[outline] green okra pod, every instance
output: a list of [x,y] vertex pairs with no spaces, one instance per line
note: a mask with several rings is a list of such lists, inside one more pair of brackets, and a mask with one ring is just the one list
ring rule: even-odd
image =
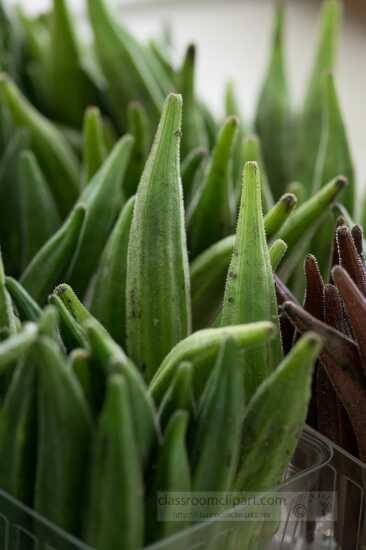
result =
[[160,403],[175,374],[178,367],[183,361],[187,361],[191,362],[194,368],[194,381],[195,395],[200,394],[208,375],[211,370],[216,358],[222,342],[229,337],[233,338],[242,350],[257,347],[262,345],[273,337],[275,333],[275,327],[272,323],[264,321],[265,322],[249,323],[245,325],[230,326],[219,328],[207,329],[198,331],[188,337],[177,344],[165,358],[150,384],[150,392],[156,402]]
[[12,300],[10,295],[6,286],[6,281],[3,262],[1,253],[0,249],[0,329],[6,329],[9,333],[9,335],[15,334],[17,331],[15,315]]
[[298,438],[304,425],[311,391],[311,383],[313,367],[321,349],[321,339],[314,333],[308,333],[300,339],[294,348],[273,373],[260,386],[247,408],[242,425],[242,434],[239,467],[234,486],[237,491],[261,491],[269,489],[280,483],[295,450]]
[[243,144],[246,131],[245,125],[243,122],[243,118],[235,91],[234,82],[231,80],[227,82],[225,90],[225,116],[235,116],[238,118],[239,122],[238,132],[236,138],[232,158],[232,164],[234,188],[234,195],[240,195],[242,170],[244,163],[243,152]]
[[31,260],[50,237],[56,232],[60,225],[60,219],[55,202],[44,178],[39,166],[36,158],[31,151],[23,151],[19,157],[19,171],[20,193],[19,197],[22,268],[24,270]]
[[7,105],[11,113],[13,121],[16,127],[22,127],[27,128],[30,142],[30,147],[35,154],[52,192],[61,215],[66,216],[79,195],[79,169],[77,160],[72,150],[62,135],[51,122],[38,112],[28,101],[13,82],[5,75],[1,75],[0,82],[0,96],[3,103]]
[[[145,107],[153,124],[157,122],[163,103],[164,95],[156,81],[147,60],[146,55],[142,47],[121,23],[117,24],[113,16],[107,9],[105,0],[88,0],[88,12],[93,31],[96,50],[100,65],[107,79],[113,107],[122,124],[126,126],[126,116],[121,104],[127,105],[131,100],[139,100]],[[124,78],[127,73],[129,78]]]
[[192,150],[185,158],[181,165],[182,181],[183,189],[185,198],[189,198],[191,193],[194,186],[195,177],[198,171],[204,160],[206,160],[208,154],[207,149],[200,147]]
[[324,76],[323,84],[324,88],[324,107],[323,122],[320,146],[317,159],[316,170],[313,185],[313,192],[317,191],[324,185],[339,174],[343,175],[348,180],[348,185],[338,198],[338,199],[347,209],[351,216],[353,215],[355,206],[355,176],[353,162],[348,141],[345,127],[342,116],[335,86],[334,78],[330,73]]
[[[147,541],[157,541],[172,536],[189,525],[189,521],[173,521],[170,512],[174,515],[174,504],[171,511],[169,505],[164,505],[164,509],[158,510],[159,502],[161,502],[161,496],[177,493],[189,493],[191,490],[191,476],[187,445],[187,435],[189,420],[189,415],[187,411],[177,410],[170,419],[164,434],[163,442],[158,451],[158,457],[150,494],[147,533]],[[180,542],[176,540],[175,547],[180,548]],[[186,506],[184,512],[188,511]]]
[[141,177],[151,144],[151,131],[148,118],[145,109],[141,103],[134,101],[128,105],[127,110],[128,131],[133,136],[134,140],[131,157],[123,184],[123,189],[126,197],[130,197],[136,193]]
[[242,420],[244,412],[244,375],[239,345],[229,338],[223,341],[216,362],[208,379],[203,393],[200,402],[193,434],[191,451],[192,471],[192,489],[199,492],[208,491],[218,492],[230,490],[234,477],[239,457],[240,439]]
[[[235,235],[233,235],[221,240],[210,247],[196,258],[190,266],[193,321],[194,329],[206,327],[215,319],[222,304],[226,280],[235,242]],[[291,195],[285,194],[267,214],[264,219],[267,241],[271,239],[277,232],[288,217],[296,203]],[[277,270],[279,266],[276,262],[274,257],[272,262],[272,252],[270,248],[271,263],[273,272]],[[278,243],[273,252],[279,251]]]
[[0,163],[0,240],[2,253],[8,272],[18,276],[21,269],[22,235],[18,227],[22,224],[20,202],[22,198],[21,187],[19,180],[19,168],[18,161],[21,153],[28,145],[27,131],[23,129],[13,130],[13,133],[7,137]]
[[256,130],[261,140],[264,161],[269,177],[269,183],[275,199],[279,198],[284,191],[289,181],[291,172],[291,161],[290,146],[294,139],[291,133],[291,112],[289,92],[286,73],[284,54],[284,31],[285,21],[284,6],[280,3],[276,10],[271,57],[264,82],[261,90],[258,102],[255,123]]
[[28,293],[22,285],[15,279],[11,277],[6,277],[5,280],[6,287],[10,295],[18,315],[22,321],[32,321],[37,322],[41,314],[41,309],[39,306]]
[[53,7],[50,19],[50,42],[47,52],[47,60],[46,73],[48,77],[47,87],[50,109],[54,118],[61,121],[67,125],[78,127],[81,123],[85,109],[89,105],[97,100],[97,89],[84,69],[81,51],[78,41],[77,32],[73,25],[73,19],[68,9],[66,0],[53,0]]
[[238,127],[238,119],[234,117],[229,117],[221,128],[211,159],[206,168],[204,180],[194,196],[187,214],[189,243],[191,255],[196,255],[221,238],[229,234],[233,225],[233,213],[232,194],[233,190],[232,173],[232,154]]
[[133,213],[135,198],[131,197],[122,210],[120,215],[107,242],[103,253],[101,257],[93,286],[90,311],[103,325],[109,332],[114,340],[123,346],[125,345],[126,337],[126,291],[127,257],[128,244]]
[[141,179],[136,197],[129,241],[127,263],[127,313],[126,318],[127,340],[127,348],[131,357],[140,368],[144,368],[146,378],[151,379],[163,359],[176,343],[189,334],[191,327],[191,319],[189,287],[189,270],[184,219],[183,196],[180,175],[179,154],[182,102],[180,95],[170,94],[166,100],[152,150],[147,162]]
[[[242,171],[244,165],[248,162],[257,162],[260,169],[261,179],[262,198],[263,210],[266,212],[273,208],[275,203],[269,183],[265,165],[264,164],[261,142],[258,136],[252,134],[245,137],[243,144],[243,162],[241,168]],[[242,186],[239,186],[239,200],[242,192]]]
[[37,363],[38,381],[38,433],[37,466],[34,507],[36,511],[60,527],[75,535],[80,534],[82,515],[84,505],[83,501],[86,477],[86,466],[88,462],[92,431],[91,415],[80,385],[74,374],[68,367],[66,359],[52,340],[44,336],[39,338],[34,346],[35,359]]
[[88,184],[99,170],[106,159],[107,158],[108,150],[105,137],[104,124],[101,113],[98,107],[89,107],[85,112],[83,124],[83,175],[84,183]]
[[10,366],[20,359],[28,349],[34,342],[37,336],[37,325],[34,323],[26,323],[21,330],[17,334],[10,336],[0,343],[0,375]]
[[138,458],[137,444],[131,411],[131,399],[126,382],[121,375],[114,375],[108,380],[106,398],[101,416],[98,425],[94,448],[91,478],[88,500],[89,501],[84,530],[84,536],[87,543],[101,550],[122,547],[127,550],[135,550],[143,546],[144,519],[144,494],[141,464]]
[[37,369],[31,352],[26,358],[22,359],[16,368],[12,377],[11,383],[1,407],[0,418],[0,488],[25,504],[32,506],[35,475],[36,461],[35,451],[36,447],[35,441],[36,429],[36,375]]
[[96,414],[96,404],[94,382],[93,373],[92,371],[93,367],[90,353],[85,349],[74,349],[70,355],[70,364],[71,368],[79,382],[84,394],[86,400],[93,414]]
[[182,144],[182,157],[183,159],[194,149],[198,147],[204,147],[208,145],[206,132],[201,112],[198,105],[195,87],[196,49],[195,44],[190,44],[187,49],[181,69],[177,77],[177,89],[182,95],[184,103],[184,107],[182,119],[182,129],[183,133]]
[[182,362],[178,367],[175,375],[169,388],[164,396],[159,409],[159,421],[161,426],[165,427],[172,416],[177,410],[186,411],[191,415],[195,417],[196,408],[193,385],[193,365],[189,362]]
[[305,188],[307,197],[310,196],[314,180],[316,161],[321,139],[322,118],[323,110],[323,82],[325,74],[334,71],[341,19],[341,2],[337,0],[325,0],[323,10],[322,21],[320,30],[318,47],[305,98],[302,114],[299,123],[298,156],[298,171],[299,177]]
[[39,304],[43,305],[46,301],[48,295],[56,285],[60,282],[67,272],[74,255],[79,242],[85,216],[85,207],[79,204],[72,212],[58,231],[43,246],[38,252],[21,276],[20,282],[29,293]]
[[73,260],[68,278],[77,293],[83,297],[96,270],[99,259],[107,240],[114,221],[123,203],[122,182],[129,162],[133,141],[132,136],[126,135],[114,147],[108,158],[94,177],[84,190],[77,204],[85,204],[87,211],[77,250]]
[[59,316],[57,308],[54,305],[50,304],[43,309],[38,321],[38,333],[41,335],[46,336],[59,344],[60,339],[59,336]]
[[[268,247],[266,240],[263,216],[261,204],[261,182],[258,165],[253,162],[249,162],[245,165],[243,177],[243,190],[234,250],[229,268],[220,322],[222,326],[260,321],[272,321],[279,329],[278,310],[273,274]],[[282,348],[280,334],[270,342],[259,349],[245,352],[245,376],[244,381],[246,398],[250,397],[261,383],[277,366],[280,362],[282,357]]]

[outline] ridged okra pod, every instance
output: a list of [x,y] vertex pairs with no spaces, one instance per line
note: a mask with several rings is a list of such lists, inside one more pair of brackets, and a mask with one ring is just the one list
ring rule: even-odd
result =
[[237,476],[234,485],[236,491],[261,491],[269,489],[275,486],[281,481],[287,466],[295,450],[298,438],[304,425],[311,391],[311,384],[313,367],[321,348],[321,339],[314,333],[308,333],[300,339],[296,345],[274,372],[261,384],[248,406],[243,420],[240,459]]
[[104,122],[100,110],[96,107],[89,107],[85,112],[83,124],[83,172],[84,184],[88,184],[99,170],[107,157],[108,149],[105,138]]
[[177,368],[176,373],[161,403],[159,410],[159,422],[162,427],[166,426],[168,422],[175,412],[179,410],[188,412],[194,418],[196,411],[196,407],[193,384],[193,366],[191,363],[186,361],[181,363]]
[[229,338],[222,343],[215,365],[210,374],[200,401],[191,444],[192,476],[192,489],[199,492],[210,491],[217,492],[230,490],[235,475],[239,454],[241,428],[244,411],[244,394],[243,381],[244,373],[239,346]]
[[37,327],[35,323],[27,323],[20,332],[5,339],[4,341],[0,342],[0,375],[10,366],[20,359],[34,342],[37,336]]
[[186,51],[182,66],[177,76],[178,90],[182,95],[184,103],[184,107],[182,119],[182,129],[183,133],[182,144],[182,157],[183,159],[194,149],[198,147],[207,146],[207,138],[204,123],[197,99],[196,94],[195,74],[196,70],[196,48],[194,44],[190,44]]
[[6,277],[5,281],[6,287],[11,297],[13,303],[16,309],[18,315],[22,321],[32,321],[37,322],[41,314],[41,309],[39,306],[28,293],[22,285],[15,279],[11,277]]
[[269,175],[270,185],[274,198],[278,199],[285,190],[290,178],[292,156],[290,152],[290,147],[294,140],[291,130],[291,112],[289,92],[286,73],[284,54],[284,6],[280,3],[276,10],[271,57],[258,102],[255,123],[256,130],[261,140],[264,162]]
[[[109,84],[109,91],[113,108],[122,125],[126,127],[126,114],[122,106],[133,100],[139,100],[145,107],[153,124],[158,120],[164,97],[147,61],[146,55],[142,47],[126,28],[116,21],[107,8],[105,0],[88,0],[88,10],[94,36],[96,50],[100,64]],[[124,76],[128,74],[128,79]]]
[[63,136],[55,126],[35,109],[22,94],[15,84],[5,75],[1,75],[0,82],[0,92],[1,100],[9,108],[15,126],[27,128],[29,136],[31,149],[36,155],[47,182],[56,201],[60,213],[64,218],[77,199],[79,192],[79,168],[77,160],[71,148]]
[[99,550],[110,550],[114,548],[122,548],[126,550],[135,550],[143,546],[144,521],[144,493],[141,464],[138,458],[138,452],[131,411],[130,398],[127,385],[120,375],[113,375],[108,382],[105,402],[98,426],[94,447],[90,487],[88,497],[88,507],[85,524],[84,535],[86,542]]
[[44,244],[57,230],[60,224],[60,219],[55,202],[44,178],[39,166],[36,158],[31,151],[24,151],[19,157],[18,175],[20,183],[19,196],[22,268],[25,269],[31,260]]
[[[149,497],[147,541],[159,541],[176,533],[188,527],[188,522],[171,520],[170,511],[174,517],[174,504],[172,511],[169,504],[164,503],[165,494],[169,498],[169,493],[189,493],[191,489],[191,476],[187,445],[187,434],[189,422],[189,415],[187,411],[177,410],[172,416],[165,431],[162,445],[158,450],[157,462]],[[175,547],[180,549],[180,542],[176,540]],[[183,510],[187,513],[187,507]]]
[[336,57],[341,19],[341,4],[339,0],[325,0],[319,37],[318,47],[305,98],[303,110],[299,123],[298,154],[298,168],[299,180],[304,185],[307,198],[311,195],[315,172],[316,161],[321,139],[323,105],[323,84],[324,76],[335,68]]
[[232,228],[234,216],[233,208],[232,154],[238,127],[238,119],[234,117],[229,117],[221,128],[211,159],[206,168],[203,182],[193,197],[187,214],[189,233],[189,246],[192,256],[196,255],[221,238],[229,234]]
[[83,499],[85,495],[86,467],[88,463],[92,431],[91,415],[80,385],[74,374],[68,367],[66,359],[52,340],[44,336],[35,343],[34,352],[38,367],[38,438],[36,482],[34,507],[37,512],[43,515],[55,524],[76,535],[80,534],[82,515],[84,507]]
[[85,206],[79,205],[68,217],[60,228],[43,246],[32,260],[21,277],[20,282],[29,293],[40,305],[44,305],[48,295],[56,285],[60,283],[65,276],[68,270],[77,248],[85,217]]
[[128,244],[134,206],[135,198],[131,197],[122,210],[118,219],[108,240],[100,260],[93,287],[90,311],[103,325],[109,332],[115,341],[124,346],[126,338],[126,291],[127,257]]
[[127,111],[128,131],[134,137],[134,142],[131,155],[131,159],[128,167],[124,181],[123,188],[124,193],[127,198],[135,194],[141,177],[151,144],[151,131],[146,112],[143,106],[140,102],[133,101],[128,106]]
[[329,181],[339,175],[343,176],[348,180],[348,185],[340,195],[338,199],[347,209],[351,216],[353,215],[355,206],[355,173],[349,145],[335,86],[334,77],[330,74],[326,74],[323,79],[324,95],[323,103],[324,105],[323,122],[320,146],[317,158],[316,169],[313,185],[313,192],[317,191]]
[[144,370],[147,379],[151,379],[163,359],[176,343],[189,334],[191,327],[189,272],[184,218],[183,195],[180,174],[179,147],[180,143],[182,102],[180,95],[170,94],[166,100],[154,143],[140,182],[136,197],[128,247],[127,270],[127,315],[126,319],[127,337],[127,349],[135,363]]
[[28,352],[25,358],[21,359],[13,374],[9,389],[1,406],[0,419],[0,488],[25,504],[32,505],[33,500],[36,460],[36,414],[37,410],[36,393],[37,367],[31,352]]
[[83,297],[95,272],[101,254],[108,238],[116,216],[119,212],[124,200],[122,193],[122,183],[130,158],[133,141],[132,136],[126,135],[115,145],[108,158],[94,177],[92,181],[87,185],[76,205],[85,204],[87,211],[85,221],[76,253],[70,271],[68,278],[77,293]]
[[[243,177],[243,191],[233,254],[228,273],[223,305],[220,321],[222,326],[260,321],[271,321],[279,330],[278,310],[273,275],[265,232],[261,201],[261,190],[260,175],[258,165],[252,161],[245,165]],[[263,380],[275,369],[282,359],[282,346],[279,333],[271,342],[257,349],[245,352],[245,377],[244,381],[246,398],[249,399]]]

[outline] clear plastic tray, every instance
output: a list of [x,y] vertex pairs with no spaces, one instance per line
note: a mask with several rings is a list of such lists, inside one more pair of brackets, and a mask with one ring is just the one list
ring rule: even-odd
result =
[[[248,543],[247,539],[248,529],[253,529],[253,522],[228,520],[227,516],[200,524],[184,531],[180,535],[151,546],[148,550],[266,550],[288,550],[323,549],[362,550],[366,548],[365,496],[366,466],[352,457],[310,428],[306,428],[301,437],[298,447],[284,483],[270,491],[271,495],[285,495],[280,507],[278,521],[264,524],[266,528],[261,530],[261,538],[254,544]],[[0,491],[0,550],[91,550],[89,547],[79,542]],[[327,498],[314,499],[314,495],[318,497],[324,494]],[[246,511],[243,506],[234,510]]]

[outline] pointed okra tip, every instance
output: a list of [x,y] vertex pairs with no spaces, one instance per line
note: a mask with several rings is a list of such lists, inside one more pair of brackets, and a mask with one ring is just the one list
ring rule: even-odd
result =
[[188,45],[186,52],[185,58],[186,62],[194,63],[195,62],[196,54],[196,45],[193,43],[192,43]]
[[245,163],[243,172],[244,182],[247,180],[256,180],[258,175],[259,169],[258,163],[255,161],[249,161]]
[[303,347],[307,349],[312,355],[317,356],[320,352],[323,346],[323,339],[316,333],[312,331],[309,331],[303,335],[300,341],[302,343]]

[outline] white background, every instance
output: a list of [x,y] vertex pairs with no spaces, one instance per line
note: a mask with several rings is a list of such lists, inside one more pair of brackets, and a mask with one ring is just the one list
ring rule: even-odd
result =
[[[159,2],[136,0],[111,0],[113,4],[118,4],[121,17],[129,27],[142,38],[156,33],[162,21],[169,21],[173,26],[178,53],[182,53],[188,42],[192,41],[199,45],[199,87],[201,94],[217,112],[221,112],[224,84],[227,78],[233,78],[237,84],[238,93],[247,119],[252,115],[260,83],[266,66],[274,1],[270,0],[207,0],[195,1],[163,0]],[[356,162],[359,181],[364,187],[366,182],[366,23],[348,17],[344,24],[337,76],[338,87]],[[288,0],[287,47],[290,80],[296,104],[301,101],[302,93],[313,55],[319,11],[319,2],[308,0]],[[17,2],[32,12],[49,5],[49,0],[21,0]],[[80,14],[83,10],[83,0],[69,0],[70,7]]]

